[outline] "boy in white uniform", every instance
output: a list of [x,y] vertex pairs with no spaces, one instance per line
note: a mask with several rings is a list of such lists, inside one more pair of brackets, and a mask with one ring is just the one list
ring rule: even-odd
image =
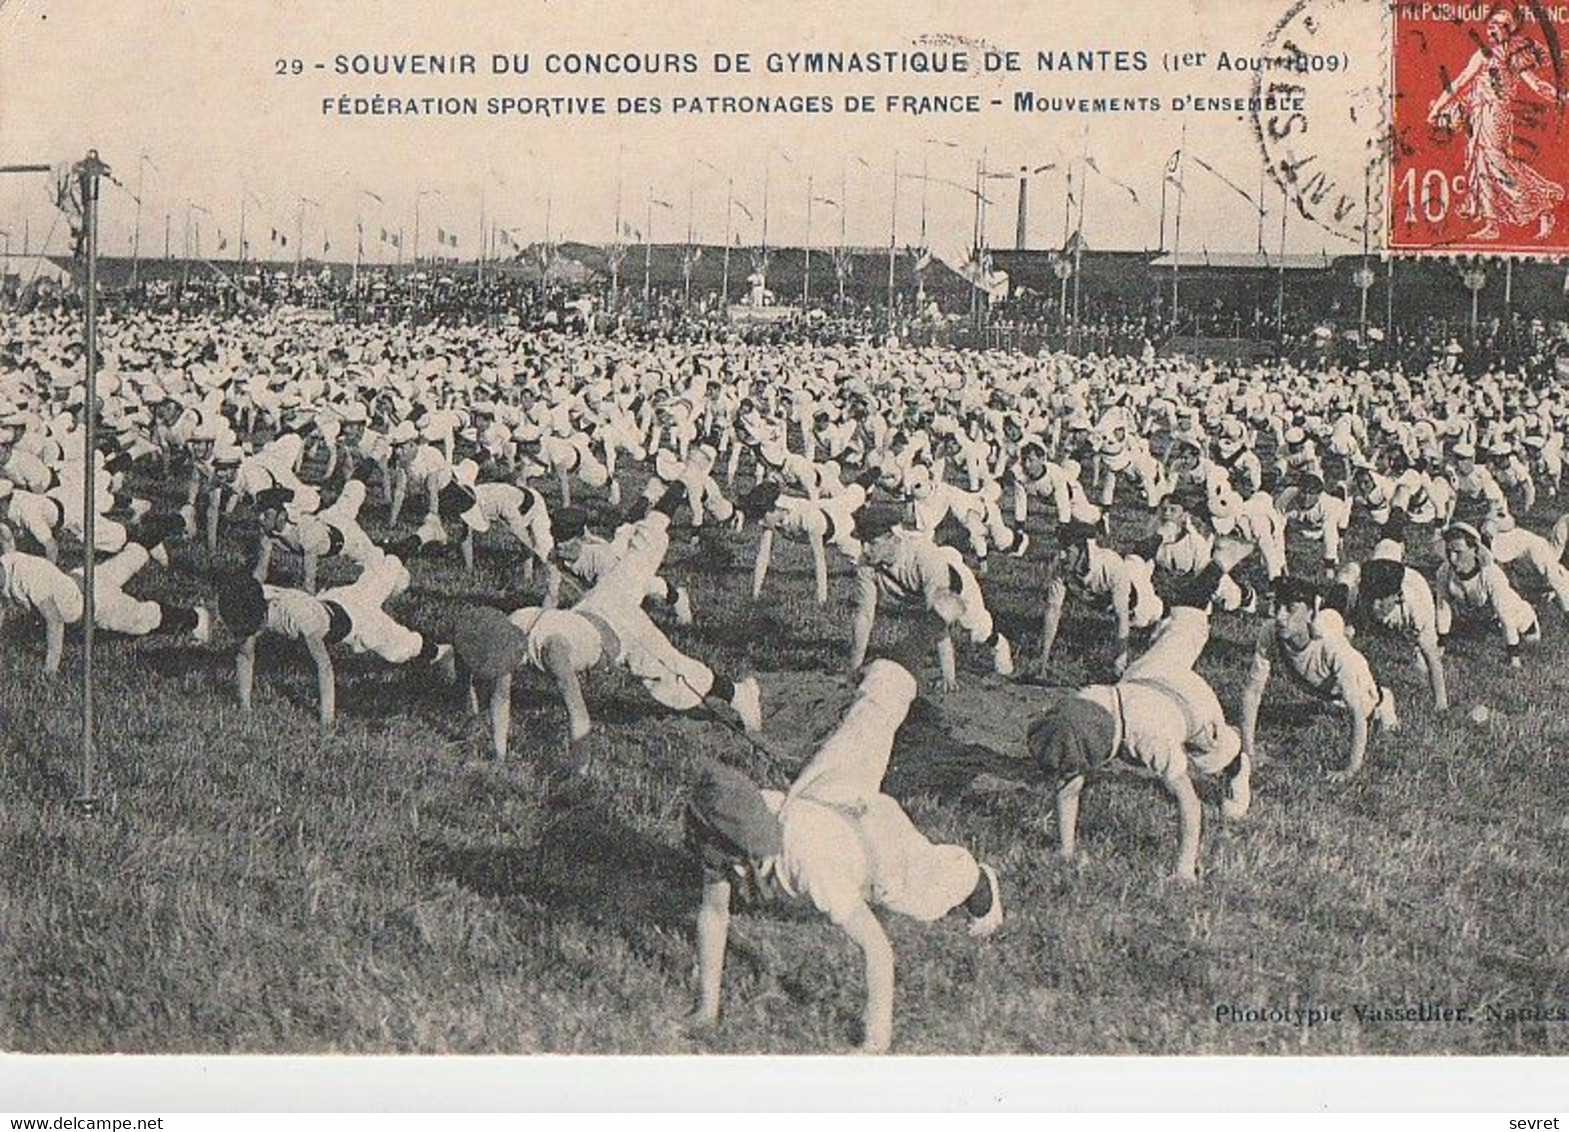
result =
[[315,514],[292,511],[294,496],[287,488],[277,487],[262,491],[255,500],[260,535],[256,571],[257,580],[266,583],[277,549],[300,555],[302,563],[302,588],[308,593],[315,593],[318,566],[321,559],[341,555],[362,567],[379,552],[370,538],[358,524],[358,515],[366,495],[365,483],[351,479],[331,507]]
[[83,594],[79,585],[47,558],[18,551],[14,535],[8,526],[0,523],[0,596],[8,606],[41,616],[45,623],[46,648],[43,671],[50,676],[58,672],[62,657],[65,627],[80,622],[84,612]]
[[1484,536],[1470,524],[1456,523],[1443,533],[1446,559],[1440,567],[1435,595],[1437,602],[1437,627],[1440,644],[1445,644],[1452,631],[1457,609],[1461,616],[1489,615],[1503,635],[1511,668],[1522,668],[1522,643],[1541,641],[1540,623],[1535,610],[1512,586],[1503,570],[1493,559]]
[[[587,591],[617,567],[628,551],[637,530],[636,522],[624,523],[615,530],[612,538],[607,540],[592,530],[589,515],[579,507],[561,508],[550,520],[556,541],[553,560],[561,571]],[[691,625],[694,619],[691,599],[686,587],[671,583],[656,573],[647,580],[645,598],[667,607],[678,625]]]
[[[156,516],[140,524],[123,550],[94,566],[94,625],[101,630],[137,637],[159,634],[189,634],[196,643],[206,643],[210,638],[210,615],[200,607],[184,607],[138,598],[125,592],[125,587],[151,560],[167,566],[168,559],[163,542],[185,526],[177,516]],[[69,575],[79,587],[84,583],[84,571],[79,567]]]
[[826,605],[828,595],[826,545],[832,544],[852,562],[859,562],[862,548],[855,534],[855,517],[866,501],[866,488],[856,483],[834,495],[822,498],[806,499],[781,495],[779,484],[765,483],[753,488],[737,505],[738,520],[760,521],[762,529],[754,565],[751,594],[754,599],[759,598],[770,564],[774,540],[777,533],[805,538],[812,553],[815,591],[818,605]]
[[434,664],[444,659],[451,649],[401,625],[382,608],[386,601],[407,590],[410,576],[398,557],[380,554],[367,563],[356,582],[312,595],[286,587],[264,586],[250,574],[236,574],[220,582],[217,611],[228,629],[241,640],[236,659],[237,691],[243,710],[251,710],[256,642],[264,631],[306,644],[317,672],[319,717],[323,729],[332,727],[336,717],[335,673],[328,647],[342,643],[355,653],[372,652],[392,664],[415,662]]
[[1369,562],[1349,564],[1340,571],[1338,581],[1347,587],[1349,605],[1352,610],[1366,611],[1372,620],[1415,644],[1419,664],[1428,679],[1437,712],[1442,714],[1448,707],[1447,687],[1438,630],[1437,604],[1432,589],[1421,573],[1403,562],[1403,550],[1396,541],[1385,539],[1379,544]]
[[1115,619],[1115,651],[1112,664],[1114,673],[1120,674],[1128,661],[1130,631],[1152,627],[1165,614],[1164,603],[1153,586],[1153,563],[1137,555],[1124,556],[1097,544],[1095,528],[1072,522],[1059,530],[1059,556],[1048,587],[1043,623],[1043,638],[1040,671],[1044,676],[1070,587],[1089,598],[1108,600]]
[[897,606],[920,610],[922,614],[937,617],[948,629],[938,638],[937,651],[944,691],[957,689],[955,645],[950,631],[955,627],[965,630],[972,643],[992,649],[994,670],[1001,676],[1013,675],[1012,648],[1007,637],[996,631],[978,582],[956,548],[939,546],[928,537],[896,526],[893,516],[862,511],[857,516],[857,535],[863,546],[863,558],[857,570],[857,602],[852,627],[851,672],[860,669],[869,647],[879,596],[890,598]]
[[704,891],[698,918],[699,1002],[691,1021],[711,1026],[719,1021],[732,898],[738,888],[751,904],[777,900],[807,901],[845,933],[862,951],[867,986],[862,1051],[884,1053],[892,1042],[895,963],[892,947],[873,909],[877,906],[930,924],[961,908],[969,915],[971,936],[987,937],[1002,924],[1003,911],[996,873],[961,846],[934,844],[916,828],[897,801],[881,791],[895,735],[918,691],[915,677],[891,660],[876,660],[867,666],[855,701],[842,722],[797,777],[788,794],[759,790],[739,772],[716,765],[706,769],[687,808],[687,841],[704,863]]
[[1208,605],[1223,574],[1218,564],[1203,570],[1186,597],[1159,626],[1148,650],[1127,666],[1115,684],[1092,685],[1056,705],[1029,726],[1028,747],[1055,790],[1060,851],[1065,860],[1076,857],[1079,799],[1088,778],[1117,764],[1129,765],[1160,779],[1179,805],[1179,840],[1174,876],[1185,882],[1196,883],[1202,819],[1199,800],[1189,774],[1191,768],[1228,781],[1221,813],[1233,821],[1246,815],[1251,801],[1251,762],[1235,729],[1228,724],[1212,687],[1192,669],[1209,638]]
[[1346,712],[1349,727],[1344,767],[1330,776],[1344,782],[1359,773],[1364,763],[1371,726],[1375,721],[1389,731],[1399,726],[1392,692],[1378,684],[1365,657],[1352,645],[1346,635],[1341,613],[1323,606],[1323,592],[1311,582],[1285,575],[1275,583],[1275,617],[1260,626],[1250,673],[1242,694],[1241,731],[1243,751],[1251,761],[1257,762],[1255,738],[1259,710],[1275,662],[1279,661],[1296,684]]
[[621,561],[569,610],[526,607],[506,617],[513,631],[499,625],[499,610],[471,609],[453,633],[457,656],[478,679],[491,684],[490,703],[493,749],[498,759],[506,757],[509,729],[512,673],[526,664],[553,676],[569,716],[569,739],[574,743],[588,736],[593,724],[582,691],[580,675],[603,663],[616,663],[642,682],[654,700],[677,711],[691,711],[710,699],[729,702],[749,733],[761,730],[760,690],[754,677],[733,682],[675,647],[641,607],[651,578],[658,572],[668,546],[669,515],[684,493],[673,486],[652,512],[639,521]]

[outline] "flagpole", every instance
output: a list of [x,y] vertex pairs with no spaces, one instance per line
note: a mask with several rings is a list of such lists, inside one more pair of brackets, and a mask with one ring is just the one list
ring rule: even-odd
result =
[[303,222],[304,198],[300,197],[297,207],[297,234],[295,268],[294,272],[295,278],[299,276],[303,254]]
[[1287,191],[1283,182],[1282,187],[1282,200],[1276,313],[1277,332],[1284,340],[1284,297],[1286,273],[1286,249],[1289,206]]
[[1395,283],[1396,259],[1394,253],[1390,250],[1387,262],[1385,327],[1386,343],[1393,344],[1393,334],[1392,325]]
[[243,269],[245,262],[246,247],[245,234],[247,191],[243,189],[240,208],[239,241],[239,265]]
[[1086,125],[1083,137],[1082,154],[1082,167],[1084,171],[1079,195],[1078,208],[1077,238],[1075,242],[1073,269],[1073,324],[1076,329],[1080,325],[1081,311],[1082,251],[1084,243],[1084,232],[1087,196],[1090,179],[1088,175],[1090,158],[1088,150],[1089,133]]
[[[1371,184],[1372,166],[1369,162],[1364,168],[1364,214],[1362,226],[1362,248],[1361,271],[1368,271],[1368,261],[1370,246],[1370,232]],[[1361,285],[1367,280],[1365,275],[1358,278],[1358,287],[1360,295],[1359,318],[1359,331],[1364,349],[1367,327],[1368,287]]]
[[733,176],[728,176],[727,181],[727,197],[726,220],[722,275],[722,306],[728,309],[728,301],[730,273],[731,243],[732,245],[734,195],[733,190]]
[[137,287],[139,279],[139,263],[140,229],[145,165],[147,160],[146,154],[142,153],[138,164],[137,187],[135,198],[135,214],[133,230],[133,257],[131,283],[133,290]]
[[78,167],[82,196],[86,262],[85,377],[84,400],[85,463],[83,533],[84,551],[83,574],[84,611],[83,616],[84,647],[83,664],[83,750],[84,756],[82,793],[75,801],[89,813],[96,801],[93,778],[94,760],[94,689],[96,514],[96,480],[97,398],[98,222],[100,175],[108,170],[100,161],[96,150],[90,150],[85,161]]
[[646,318],[651,292],[652,206],[651,185],[647,191],[645,206],[645,229],[643,233],[645,252],[643,299]]
[[[766,262],[768,248],[768,231],[771,161],[770,157],[765,154],[765,173],[763,187],[761,236],[761,249]],[[766,287],[766,266],[764,270]]]
[[486,201],[485,188],[482,181],[480,201],[479,224],[479,246],[477,276],[477,284],[483,292],[485,270],[486,248]]
[[1176,211],[1174,221],[1174,244],[1171,309],[1172,333],[1176,333],[1179,315],[1179,282],[1181,259],[1181,237],[1183,210],[1185,198],[1186,132],[1185,119],[1181,129],[1179,144],[1178,174]]
[[1164,255],[1165,249],[1165,234],[1169,177],[1166,166],[1162,164],[1161,173],[1161,198],[1159,218],[1159,231],[1157,245],[1159,251]]
[[922,250],[926,250],[928,209],[929,181],[929,152],[923,148],[922,181],[922,186],[920,220],[920,243]]
[[841,183],[839,201],[840,219],[839,250],[840,262],[836,269],[839,314],[843,315],[846,300],[845,295],[844,273],[849,264],[847,246],[847,161],[841,160]]
[[895,304],[896,282],[895,271],[896,263],[899,151],[895,149],[893,165],[892,195],[888,265],[887,295],[889,331],[893,332],[895,324]]
[[691,304],[691,285],[693,269],[695,265],[694,253],[695,249],[695,184],[689,178],[688,197],[688,215],[685,254],[684,258],[683,307],[689,311]]
[[1266,214],[1264,205],[1265,187],[1265,171],[1261,162],[1257,205],[1258,211],[1257,238],[1257,251],[1262,255],[1264,251],[1264,229]]
[[425,190],[418,190],[416,194],[414,236],[414,241],[412,251],[412,258],[416,271],[419,261],[419,249],[421,229],[421,202]]
[[613,310],[619,306],[619,288],[620,266],[622,258],[622,212],[623,184],[621,168],[618,160],[618,171],[610,262],[612,277],[611,306]]
[[[1064,218],[1062,253],[1065,258],[1070,249],[1072,221],[1072,209],[1075,198],[1074,193],[1073,169],[1070,162],[1066,171],[1065,185]],[[1067,301],[1069,273],[1064,273],[1060,275],[1059,290],[1059,328],[1065,327],[1067,320]]]
[[803,310],[808,308],[810,299],[811,240],[812,220],[813,188],[813,177],[809,173],[807,181],[806,222],[802,302]]
[[540,293],[542,298],[546,294],[548,282],[548,272],[553,260],[553,255],[551,245],[551,228],[553,209],[553,184],[547,188],[546,207],[544,225],[544,237],[543,258],[540,283]]

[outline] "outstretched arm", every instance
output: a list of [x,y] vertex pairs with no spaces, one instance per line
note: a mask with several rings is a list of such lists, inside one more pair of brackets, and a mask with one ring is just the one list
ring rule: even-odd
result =
[[1559,92],[1555,86],[1531,70],[1525,70],[1520,73],[1520,77],[1526,86],[1544,100],[1554,102],[1559,101]]
[[871,568],[863,566],[857,571],[857,603],[852,626],[852,649],[849,668],[853,672],[860,668],[864,662],[875,617],[877,601],[877,589]]
[[1442,652],[1435,634],[1427,634],[1418,639],[1417,648],[1427,674],[1430,687],[1434,700],[1436,712],[1442,713],[1448,710],[1447,682],[1443,666]]
[[1356,705],[1347,705],[1349,729],[1347,744],[1346,764],[1342,770],[1336,776],[1347,780],[1359,773],[1364,763],[1369,733],[1369,722],[1368,715]]
[[265,585],[268,579],[273,552],[273,540],[263,533],[260,538],[253,576],[258,583]]
[[495,758],[499,761],[505,759],[508,749],[511,715],[511,699],[512,673],[505,673],[493,682],[489,699],[489,711],[492,733],[492,747]]
[[1072,860],[1077,852],[1077,829],[1080,799],[1086,778],[1080,773],[1058,787],[1056,794],[1056,805],[1060,855],[1065,860]]
[[1047,676],[1049,658],[1059,629],[1066,597],[1066,584],[1058,577],[1049,582],[1043,618],[1043,633],[1039,669],[1039,673],[1042,678]]
[[822,533],[814,529],[808,532],[808,539],[813,561],[815,594],[818,605],[826,605],[828,596],[826,555]]
[[305,642],[316,668],[319,702],[319,717],[321,725],[324,729],[331,728],[335,722],[335,676],[333,663],[324,641],[315,637],[308,637]]
[[[761,534],[753,569],[751,595],[754,600],[759,597],[770,565],[772,544],[774,536],[772,528],[764,527]],[[739,509],[736,513],[737,517],[741,516]]]
[[52,602],[45,602],[41,611],[45,619],[46,633],[46,651],[43,671],[48,675],[52,676],[58,673],[62,661],[64,637],[65,621]]
[[554,678],[569,716],[569,732],[572,742],[580,740],[589,734],[592,724],[577,673],[573,665],[569,645],[559,638],[550,641],[545,647],[544,658],[548,669]]
[[864,957],[867,995],[863,1018],[864,1032],[861,1050],[867,1053],[885,1053],[891,1044],[893,1012],[894,974],[894,954],[885,932],[869,906],[862,904],[840,925],[848,937],[861,948]]
[[1482,50],[1475,51],[1467,65],[1456,80],[1432,102],[1428,115],[1428,122],[1433,122],[1463,96],[1480,73],[1485,63],[1485,55]]
[[1258,714],[1270,673],[1271,663],[1262,653],[1255,653],[1247,682],[1243,690],[1241,705],[1240,730],[1242,750],[1253,761],[1257,761],[1255,739]]
[[247,712],[251,711],[254,679],[256,634],[244,639],[237,651],[235,665],[237,693],[242,710]]
[[1184,771],[1179,777],[1163,779],[1165,785],[1176,801],[1179,814],[1179,844],[1177,861],[1174,874],[1177,879],[1189,883],[1197,882],[1197,868],[1202,818],[1199,799],[1189,775]]

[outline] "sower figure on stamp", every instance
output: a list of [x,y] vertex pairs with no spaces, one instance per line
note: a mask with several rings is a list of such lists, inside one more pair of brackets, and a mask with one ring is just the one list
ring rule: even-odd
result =
[[1557,104],[1560,96],[1554,85],[1535,72],[1545,61],[1542,50],[1531,38],[1521,35],[1518,16],[1511,10],[1497,5],[1487,18],[1484,36],[1459,76],[1432,102],[1426,119],[1433,124],[1453,124],[1458,104],[1468,122],[1466,163],[1467,205],[1481,225],[1469,238],[1489,241],[1500,237],[1500,225],[1525,226],[1536,224],[1535,240],[1545,241],[1555,227],[1555,211],[1564,199],[1564,187],[1539,174],[1521,155],[1516,146],[1516,121],[1527,90],[1545,102]]

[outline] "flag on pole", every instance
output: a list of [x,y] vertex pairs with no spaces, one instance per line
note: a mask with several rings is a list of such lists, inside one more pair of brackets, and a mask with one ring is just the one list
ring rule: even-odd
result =
[[331,247],[329,238],[324,233],[323,242],[323,248],[322,250],[324,255],[329,252]]
[[438,241],[438,245],[444,246],[447,242],[447,236],[445,230],[441,228],[438,228],[437,237]]
[[1180,149],[1173,152],[1165,166],[1164,176],[1168,179],[1174,179],[1177,177],[1182,155],[1182,151]]
[[1196,164],[1210,173],[1255,207],[1257,209],[1257,202],[1249,192],[1236,184],[1218,170],[1203,159],[1193,154],[1190,159]]
[[740,210],[747,218],[750,221],[755,219],[753,215],[747,207],[739,200],[734,200],[733,202],[736,208]]
[[1131,187],[1101,170],[1092,154],[1086,157],[1086,166],[1095,172],[1110,183],[1126,192],[1135,203],[1139,203],[1138,193]]
[[658,205],[666,209],[672,209],[673,205],[666,201],[658,198],[650,198],[650,204]]
[[224,233],[220,229],[218,236],[218,242],[217,247],[220,252],[227,248],[227,239]]

